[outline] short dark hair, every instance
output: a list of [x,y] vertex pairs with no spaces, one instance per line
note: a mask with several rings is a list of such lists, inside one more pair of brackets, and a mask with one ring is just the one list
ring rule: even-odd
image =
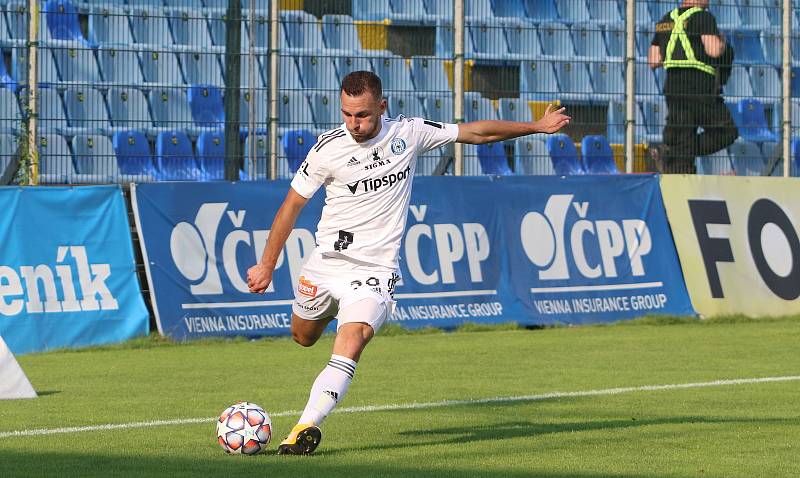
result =
[[366,71],[354,71],[344,77],[341,84],[341,91],[350,96],[359,96],[369,91],[375,98],[382,99],[382,84],[380,78],[372,72]]

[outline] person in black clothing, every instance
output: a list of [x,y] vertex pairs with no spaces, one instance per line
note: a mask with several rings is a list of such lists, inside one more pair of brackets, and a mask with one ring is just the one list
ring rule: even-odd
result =
[[[686,0],[677,8],[666,14],[656,25],[656,31],[648,53],[648,65],[654,69],[664,66],[667,73],[664,88],[668,113],[663,134],[663,146],[651,149],[657,167],[661,173],[695,173],[695,157],[712,154],[732,144],[738,136],[738,131],[721,95],[721,86],[726,80],[724,73],[729,74],[733,54],[732,50],[718,30],[715,17],[707,10],[708,0]],[[728,63],[727,71],[723,71],[722,82],[720,72]]]

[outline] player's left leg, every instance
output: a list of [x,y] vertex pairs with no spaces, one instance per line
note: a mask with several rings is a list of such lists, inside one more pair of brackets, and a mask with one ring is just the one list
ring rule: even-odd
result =
[[341,308],[338,315],[339,325],[331,358],[327,365],[319,375],[313,384],[307,404],[298,423],[279,447],[278,454],[311,454],[322,439],[319,425],[345,395],[354,376],[358,359],[368,343],[387,318],[391,304],[375,298],[365,298]]

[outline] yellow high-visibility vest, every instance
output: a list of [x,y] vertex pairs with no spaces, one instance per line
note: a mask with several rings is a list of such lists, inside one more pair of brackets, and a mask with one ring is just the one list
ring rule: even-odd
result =
[[[678,8],[674,9],[670,14],[674,24],[666,50],[666,58],[663,64],[665,69],[676,68],[693,68],[712,75],[716,74],[715,68],[711,65],[702,62],[697,59],[688,36],[685,31],[685,26],[691,16],[696,13],[703,11],[703,9],[697,7],[692,7],[680,15]],[[687,58],[679,61],[672,58],[676,45],[679,40]]]

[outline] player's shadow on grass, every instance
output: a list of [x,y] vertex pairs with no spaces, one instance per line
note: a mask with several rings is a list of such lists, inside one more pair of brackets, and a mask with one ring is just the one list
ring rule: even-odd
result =
[[400,447],[417,447],[433,445],[462,444],[471,442],[492,441],[517,438],[532,438],[563,433],[588,432],[602,430],[619,430],[649,426],[668,425],[749,423],[757,424],[762,423],[789,422],[797,424],[800,420],[796,418],[764,419],[713,418],[709,417],[687,416],[670,418],[650,419],[604,420],[581,422],[553,423],[513,422],[465,427],[456,427],[421,430],[417,429],[402,431],[396,434],[410,438],[406,443],[377,444],[365,447],[347,448],[326,451],[326,454],[348,453],[354,451],[362,451],[388,449],[396,449]]

